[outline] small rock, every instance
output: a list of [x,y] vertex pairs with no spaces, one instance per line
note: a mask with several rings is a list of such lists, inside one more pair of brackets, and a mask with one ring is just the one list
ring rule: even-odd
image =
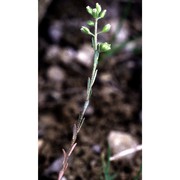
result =
[[127,68],[132,69],[135,67],[135,62],[134,61],[130,61],[128,62],[127,63]]
[[64,72],[60,67],[56,66],[52,66],[48,69],[47,74],[48,78],[53,81],[59,82],[63,80],[64,80],[65,74]]
[[125,47],[125,51],[128,52],[132,52],[136,47],[136,42],[135,41],[131,41],[127,43]]
[[48,61],[52,61],[52,59],[57,58],[59,55],[60,49],[57,45],[53,45],[49,47],[46,54],[46,57]]
[[39,152],[40,152],[43,146],[44,142],[44,140],[43,139],[39,139],[38,142],[38,148]]
[[[124,150],[131,148],[135,148],[137,145],[137,141],[130,135],[126,133],[117,131],[111,131],[108,136],[108,142],[112,152],[114,153],[112,154],[116,154]],[[126,157],[130,158],[134,155],[131,154]]]
[[107,82],[112,82],[112,75],[109,73],[103,73],[100,75],[100,79],[102,82],[109,83]]
[[67,180],[67,178],[66,177],[62,177],[62,180]]
[[92,115],[94,113],[94,109],[90,104],[89,107],[87,109],[85,114],[88,115]]
[[75,57],[76,57],[77,53],[76,51],[71,48],[64,48],[66,49],[62,49],[59,54],[59,56],[60,60],[66,64],[70,64]]
[[79,62],[87,67],[91,66],[91,65],[93,61],[93,57],[94,51],[90,44],[84,44],[80,49],[78,52],[76,57],[78,61]]
[[128,23],[125,21],[122,26],[122,27],[119,31],[116,36],[116,43],[118,44],[124,42],[128,39],[129,35],[129,30]]
[[130,104],[124,103],[121,107],[121,111],[125,116],[126,118],[131,119],[133,115],[133,113],[135,109],[135,107]]
[[39,118],[39,129],[40,127],[39,131],[42,129],[50,127],[56,127],[57,125],[57,123],[55,117],[51,114],[42,114],[44,115],[40,115]]
[[49,31],[49,35],[51,39],[54,43],[58,43],[60,39],[62,36],[62,23],[61,23],[58,21],[54,21],[50,26],[48,30]]
[[94,152],[98,154],[100,154],[101,150],[101,148],[97,143],[95,146],[94,144],[92,148],[93,152]]
[[63,161],[63,157],[56,159],[45,171],[45,175],[48,175],[52,173],[58,173],[60,170],[62,166]]
[[50,93],[52,97],[56,100],[60,99],[61,95],[60,92],[56,91],[51,91]]

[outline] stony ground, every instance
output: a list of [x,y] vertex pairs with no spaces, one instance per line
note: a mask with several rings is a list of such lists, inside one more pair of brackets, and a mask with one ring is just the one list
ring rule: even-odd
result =
[[[121,142],[120,150],[126,149],[142,142],[141,99],[141,71],[142,64],[141,45],[141,1],[136,0],[130,1],[118,0],[120,1],[106,1],[98,1],[108,12],[107,16],[100,24],[100,28],[106,23],[112,24],[112,28],[111,32],[99,37],[99,41],[107,41],[113,43],[113,49],[109,53],[101,54],[97,79],[94,86],[91,102],[86,114],[86,119],[77,140],[78,144],[70,160],[68,169],[65,175],[65,179],[72,180],[94,180],[105,179],[103,175],[103,164],[102,160],[103,154],[107,157],[108,145],[108,140],[112,132],[125,133],[129,138],[118,138]],[[87,36],[81,33],[79,29],[90,18],[84,9],[88,5],[92,6],[95,4],[90,1],[60,0],[52,0],[43,6],[43,0],[38,3],[44,8],[39,21],[39,135],[38,139],[39,151],[39,180],[56,180],[58,172],[62,164],[62,148],[67,149],[70,145],[72,134],[72,128],[82,107],[85,98],[87,79],[91,73],[91,69],[93,53],[91,46],[91,39]],[[141,165],[142,158],[141,150],[133,155],[110,163],[110,170],[111,174],[116,174],[116,180],[132,180],[137,176]],[[110,147],[111,155],[114,153],[114,148]],[[141,179],[141,176],[136,179]],[[111,143],[115,138],[113,137]]]

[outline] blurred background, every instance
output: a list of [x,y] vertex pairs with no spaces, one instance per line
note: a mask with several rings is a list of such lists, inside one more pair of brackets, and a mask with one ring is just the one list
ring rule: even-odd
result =
[[[91,37],[80,32],[81,25],[86,26],[86,21],[91,19],[90,15],[86,12],[86,6],[94,7],[97,1],[103,9],[107,9],[107,13],[104,19],[99,21],[99,29],[109,22],[112,27],[110,32],[98,36],[98,40],[104,42],[106,41],[112,44],[112,48],[110,52],[100,54],[100,59],[97,78],[93,88],[93,92],[90,105],[85,115],[86,119],[78,136],[77,145],[70,159],[68,168],[63,179],[72,180],[94,180],[105,179],[103,174],[104,170],[103,164],[108,163],[107,156],[109,150],[111,156],[126,149],[133,148],[142,143],[142,122],[141,118],[142,102],[142,4],[141,0],[106,0],[102,1],[79,0],[39,0],[39,88],[39,125],[38,129],[39,167],[39,180],[57,180],[58,173],[62,165],[63,157],[62,148],[67,149],[71,143],[73,123],[77,120],[86,96],[86,91],[87,79],[91,74],[93,58],[93,50],[91,46]],[[110,163],[110,174],[116,177],[113,179],[122,180],[141,179],[142,152],[139,151],[129,156],[126,156]]]

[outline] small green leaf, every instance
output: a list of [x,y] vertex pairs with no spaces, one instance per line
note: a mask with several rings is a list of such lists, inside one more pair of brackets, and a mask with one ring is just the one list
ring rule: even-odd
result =
[[96,49],[94,57],[94,61],[95,65],[98,63],[99,55],[99,53]]
[[90,26],[94,26],[94,22],[90,20],[86,22],[88,23],[87,24]]
[[92,47],[94,48],[95,47],[94,38],[93,36],[92,38]]

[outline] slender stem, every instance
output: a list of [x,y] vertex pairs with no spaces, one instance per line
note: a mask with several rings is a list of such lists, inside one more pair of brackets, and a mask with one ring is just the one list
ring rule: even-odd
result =
[[95,21],[95,25],[94,28],[95,26],[94,31],[94,57],[93,64],[93,68],[90,81],[91,81],[90,84],[89,90],[88,88],[87,91],[89,92],[87,96],[87,99],[85,100],[89,100],[90,98],[90,96],[93,84],[92,84],[94,77],[97,66],[96,59],[97,44],[97,34],[98,36],[97,31],[98,24],[98,20],[96,17]]
[[[92,90],[92,88],[96,78],[97,72],[96,68],[97,68],[98,63],[99,53],[97,49],[97,30],[98,24],[98,20],[96,17],[95,21],[94,32],[94,56],[93,67],[91,77],[89,82],[88,80],[87,95],[86,100],[84,104],[83,110],[81,111],[79,120],[77,121],[79,121],[77,127],[77,134],[80,130],[80,128],[81,128],[84,121],[84,115],[88,107],[89,103]],[[76,137],[75,138],[76,140]]]
[[101,31],[97,33],[97,35],[103,33],[102,31]]
[[96,17],[95,21],[95,25],[94,36],[94,50],[97,50],[97,29],[98,19]]
[[58,180],[62,180],[61,179],[65,172],[68,166],[68,161],[69,157],[74,149],[77,143],[75,143],[78,134],[83,124],[84,120],[84,115],[88,107],[91,94],[92,88],[96,78],[97,72],[97,67],[98,63],[99,53],[97,49],[97,34],[98,36],[97,30],[98,22],[98,18],[96,18],[95,21],[94,36],[93,34],[94,42],[94,57],[93,68],[91,76],[88,81],[87,94],[86,101],[85,101],[83,109],[79,116],[78,123],[74,125],[73,135],[72,140],[71,146],[68,151],[68,153],[66,153],[63,149],[64,157],[64,161],[62,169],[59,174]]
[[95,71],[97,67],[96,58],[97,44],[97,34],[98,36],[97,31],[98,24],[98,20],[96,17],[95,21],[95,25],[94,28],[95,26],[94,31],[94,57],[93,68],[91,78],[91,84],[92,82],[92,81]]

